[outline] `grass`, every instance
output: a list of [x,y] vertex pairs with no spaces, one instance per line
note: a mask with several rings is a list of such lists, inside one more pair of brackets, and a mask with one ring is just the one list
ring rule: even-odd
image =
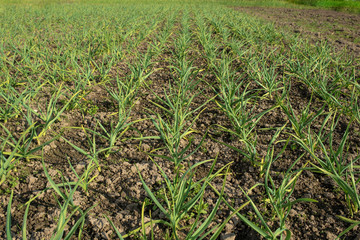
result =
[[[112,237],[135,239],[216,239],[227,230],[230,221],[240,221],[266,239],[288,239],[301,234],[301,229],[293,229],[291,211],[296,204],[301,204],[305,215],[309,204],[320,208],[319,199],[303,197],[299,194],[298,183],[307,178],[303,171],[310,171],[333,180],[340,192],[339,197],[331,198],[343,211],[332,234],[351,237],[353,227],[359,224],[359,173],[357,131],[360,123],[358,100],[360,93],[356,62],[325,44],[311,45],[305,40],[280,32],[270,25],[227,7],[231,5],[295,6],[283,1],[229,1],[197,2],[159,1],[154,5],[147,1],[106,2],[98,0],[72,3],[30,0],[26,2],[12,1],[3,2],[0,18],[0,67],[0,126],[0,185],[7,207],[4,238],[10,239],[16,235],[26,239],[27,231],[35,231],[33,226],[27,224],[37,211],[36,201],[42,201],[45,197],[58,210],[56,220],[50,220],[54,228],[48,237],[52,239],[69,239],[77,235],[77,239],[85,239],[96,232],[88,220],[94,215],[104,216],[113,232]],[[15,169],[35,167],[43,178],[40,191],[30,197],[9,183],[16,174]],[[117,212],[130,203],[130,196],[122,197],[119,189],[127,185],[135,185],[139,193],[135,209],[130,214],[139,215],[137,226],[120,229]],[[250,186],[239,177],[236,168],[239,164],[254,169],[254,185]],[[135,169],[124,176],[111,172],[110,161],[117,167],[126,166],[120,159],[121,153],[125,155],[129,165]],[[98,184],[111,186],[116,177],[122,178],[123,185],[106,189],[108,196],[100,200],[101,188]],[[156,169],[156,183],[133,153],[139,154],[143,160]],[[120,199],[121,204],[107,205],[109,195]],[[25,212],[17,211],[20,199],[25,199]],[[79,204],[79,196],[87,200],[85,205]],[[80,169],[75,165],[82,161],[84,166]],[[330,190],[324,186],[322,193]],[[112,208],[111,212],[102,208]]]
[[360,13],[360,2],[357,0],[289,0],[289,2],[306,5],[322,8],[330,9],[339,11],[347,11],[355,13]]

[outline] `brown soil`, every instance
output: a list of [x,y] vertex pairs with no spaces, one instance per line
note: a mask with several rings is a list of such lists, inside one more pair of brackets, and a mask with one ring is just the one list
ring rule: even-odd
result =
[[327,41],[340,50],[345,48],[357,57],[360,57],[360,15],[341,12],[331,10],[317,9],[295,9],[263,7],[233,7],[237,10],[242,11],[252,16],[256,16],[264,20],[273,22],[275,26],[282,29],[286,29],[298,35],[303,38],[308,39],[315,43],[321,41]]

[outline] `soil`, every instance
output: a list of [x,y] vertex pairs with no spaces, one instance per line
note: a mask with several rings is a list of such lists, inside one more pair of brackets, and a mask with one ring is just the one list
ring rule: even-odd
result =
[[318,9],[292,9],[282,8],[260,7],[235,7],[233,8],[264,20],[273,22],[278,29],[285,29],[298,35],[302,38],[308,39],[314,43],[326,41],[339,50],[347,49],[352,54],[356,57],[360,57],[360,15],[330,10]]
[[[173,79],[172,72],[167,61],[169,53],[163,52],[154,62],[152,69],[158,69],[146,80],[150,88],[146,87],[141,88],[135,105],[131,113],[131,120],[144,119],[134,124],[116,144],[118,152],[107,157],[100,153],[99,160],[102,170],[95,169],[92,176],[97,176],[90,184],[87,192],[79,187],[74,197],[74,203],[84,210],[93,207],[88,216],[83,228],[82,239],[115,239],[115,232],[104,216],[109,216],[121,233],[127,233],[141,226],[141,216],[142,204],[148,197],[141,183],[138,170],[154,192],[160,193],[164,186],[163,179],[149,153],[165,146],[160,140],[145,140],[141,141],[130,138],[140,133],[144,136],[159,135],[153,124],[148,118],[161,111],[148,100],[156,101],[155,94],[164,97],[164,87]],[[247,200],[239,187],[247,191],[257,183],[263,183],[260,170],[237,152],[218,142],[222,142],[235,147],[242,147],[237,139],[225,132],[220,131],[217,125],[231,127],[230,122],[214,101],[210,101],[203,110],[193,127],[195,131],[192,135],[194,145],[189,151],[194,150],[196,145],[201,143],[202,137],[207,134],[202,147],[188,159],[189,164],[217,158],[216,170],[232,162],[230,173],[227,179],[225,192],[228,200],[235,206],[241,206]],[[318,203],[300,203],[295,205],[289,215],[287,226],[292,232],[292,239],[333,239],[351,225],[340,220],[338,216],[350,216],[346,206],[344,196],[330,179],[321,174],[305,170],[298,179],[292,198],[314,198]],[[62,182],[62,176],[70,181],[75,181],[76,177],[69,165],[69,160],[76,172],[81,173],[86,166],[88,159],[68,144],[64,138],[83,149],[89,149],[89,144],[83,130],[68,127],[82,127],[96,129],[98,120],[105,125],[117,119],[114,115],[115,103],[101,84],[93,87],[87,98],[98,108],[95,114],[84,114],[80,111],[65,111],[60,122],[56,122],[52,128],[53,133],[63,130],[62,138],[57,139],[44,148],[44,164],[55,182]],[[359,26],[353,23],[359,22],[359,16],[320,10],[307,12],[302,10],[253,8],[236,8],[241,10],[274,20],[280,27],[296,25],[303,36],[310,36],[311,41],[328,40],[339,48],[346,46],[356,54],[360,54],[360,45],[353,40],[360,37]],[[12,228],[14,239],[20,239],[20,230],[25,209],[24,204],[31,198],[49,186],[40,160],[33,159],[29,161],[21,161],[21,166],[13,170],[8,181],[1,185],[0,206],[0,229],[5,229],[6,219],[6,210],[9,198],[9,189],[14,189],[14,198],[11,211],[12,215]],[[56,221],[60,212],[53,190],[47,190],[31,203],[27,222],[29,239],[49,239],[56,227]],[[267,113],[259,122],[256,131],[258,136],[257,147],[260,159],[266,156],[269,143],[275,131],[262,129],[280,127],[287,123],[285,115],[279,107]],[[220,239],[260,239],[259,235],[234,216],[226,226]],[[271,172],[275,182],[279,182],[284,171],[303,154],[303,150],[288,146],[280,159],[273,164]],[[310,95],[299,82],[294,81],[290,95],[290,102],[299,113],[308,103]],[[215,81],[212,73],[200,73],[203,80],[196,88],[203,93],[195,98],[193,108],[199,106],[209,98],[214,97],[214,93],[207,83]],[[314,16],[320,16],[316,22],[331,26],[334,37],[339,36],[340,41],[334,41],[324,33],[316,35],[297,20],[314,19]],[[257,187],[248,194],[259,208],[271,219],[269,208],[263,196],[264,187]],[[164,219],[164,215],[151,204],[145,208],[145,222],[149,221],[151,212],[152,219]],[[117,76],[124,77],[130,72],[125,63],[119,63],[110,74],[110,78]],[[175,167],[168,161],[155,156],[154,160],[170,177]],[[26,127],[26,121],[15,120],[5,123],[17,135]],[[349,152],[354,156],[360,146],[360,135],[351,135]],[[194,61],[194,65],[200,69],[208,63],[194,51],[188,55]],[[209,188],[205,196],[209,211],[215,205],[217,197]],[[263,99],[256,108],[258,112],[276,104],[272,99]],[[166,228],[158,224],[154,229],[155,239],[164,239]],[[231,213],[227,207],[223,207],[217,214],[219,224]],[[198,168],[196,180],[207,175],[210,164]],[[360,229],[356,228],[346,235],[346,239],[360,239]],[[253,220],[253,210],[248,206],[240,211]],[[343,19],[341,31],[336,31],[340,25],[333,26],[332,18]],[[315,99],[311,107],[314,111],[324,104],[320,99]],[[296,165],[296,170],[305,164],[309,158],[306,154]],[[337,128],[335,141],[339,142],[344,131],[344,128]],[[102,139],[96,138],[97,147],[106,147],[106,142]],[[350,131],[355,133],[360,131],[359,124],[353,124]],[[221,187],[223,178],[215,178],[214,186]],[[272,230],[277,228],[276,221],[268,222]],[[313,129],[321,127],[322,119],[318,119]],[[346,126],[348,122],[346,118],[342,118],[339,125]],[[70,227],[80,217],[76,214],[70,222]],[[288,134],[281,134],[279,140],[287,140]],[[157,150],[155,154],[167,154],[166,150]],[[5,239],[5,231],[0,231],[0,238]],[[145,53],[147,48],[140,45],[139,50]],[[345,33],[351,35],[353,42],[345,37]],[[359,219],[360,215],[355,215],[353,219]],[[150,236],[150,228],[145,230]],[[42,142],[51,138],[47,136]],[[45,100],[47,95],[44,89]]]

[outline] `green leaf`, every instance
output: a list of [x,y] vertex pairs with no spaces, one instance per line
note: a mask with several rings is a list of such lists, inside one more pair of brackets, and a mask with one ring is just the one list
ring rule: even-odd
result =
[[11,231],[11,207],[13,196],[13,191],[12,189],[9,201],[7,208],[6,226],[6,235],[8,240],[12,240]]

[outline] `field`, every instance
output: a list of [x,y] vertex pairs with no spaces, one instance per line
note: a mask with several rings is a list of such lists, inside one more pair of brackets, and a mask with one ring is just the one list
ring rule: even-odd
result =
[[306,239],[358,239],[360,235],[360,164],[360,74],[359,15],[304,8],[283,1],[267,1],[268,6],[252,6],[252,1],[179,1],[137,2],[95,1],[51,2],[30,0],[25,2],[14,1],[0,4],[0,221],[0,239]]

